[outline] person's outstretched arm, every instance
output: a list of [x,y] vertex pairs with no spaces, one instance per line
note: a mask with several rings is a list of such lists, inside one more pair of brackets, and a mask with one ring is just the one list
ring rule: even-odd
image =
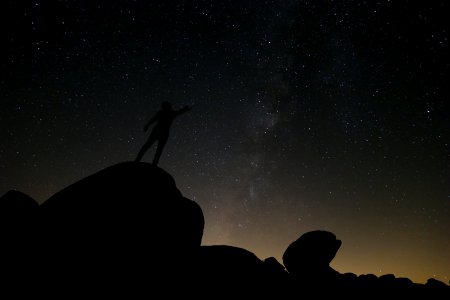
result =
[[159,118],[159,111],[155,116],[150,119],[148,123],[144,126],[144,131],[147,131],[150,125],[157,121]]
[[187,106],[185,106],[181,109],[176,111],[177,116],[178,115],[186,112],[192,109],[190,108],[192,107],[190,107],[186,105]]

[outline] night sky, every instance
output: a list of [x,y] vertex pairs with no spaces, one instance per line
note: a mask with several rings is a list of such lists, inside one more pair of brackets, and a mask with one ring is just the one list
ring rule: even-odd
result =
[[[20,11],[11,0],[3,6],[19,14],[8,26],[3,51],[0,91],[0,195],[14,188],[28,194],[41,203],[54,193],[84,177],[116,163],[133,160],[148,136],[142,129],[159,108],[162,101],[170,101],[176,109],[190,104],[192,110],[176,118],[159,165],[173,176],[183,195],[198,202],[205,216],[204,245],[225,244],[249,249],[262,259],[273,256],[279,260],[289,244],[307,231],[321,229],[333,232],[343,243],[332,264],[337,271],[381,275],[390,273],[421,283],[433,277],[448,284],[450,277],[450,144],[449,82],[448,1],[147,1],[32,1],[25,11]],[[155,146],[144,157],[143,161],[152,162]]]

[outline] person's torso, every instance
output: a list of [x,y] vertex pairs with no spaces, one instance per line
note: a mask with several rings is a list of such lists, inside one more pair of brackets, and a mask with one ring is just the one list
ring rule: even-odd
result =
[[155,130],[162,134],[163,133],[168,133],[172,124],[173,121],[176,115],[174,111],[166,111],[162,110],[158,113],[160,114],[156,125],[155,126]]

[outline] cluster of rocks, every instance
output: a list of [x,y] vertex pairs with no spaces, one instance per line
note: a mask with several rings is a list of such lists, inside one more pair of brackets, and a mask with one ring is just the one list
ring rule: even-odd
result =
[[[426,284],[417,284],[406,278],[397,278],[393,275],[376,276],[371,274],[358,276],[351,273],[341,274],[329,266],[342,244],[332,232],[318,230],[305,233],[289,245],[283,255],[282,264],[273,257],[261,260],[248,250],[225,245],[201,246],[204,224],[204,217],[199,204],[184,197],[177,188],[172,176],[160,168],[146,163],[126,162],[109,167],[79,181],[58,192],[40,205],[30,197],[20,192],[11,191],[0,197],[0,214],[3,223],[1,231],[2,247],[6,251],[3,272],[7,273],[11,281],[23,282],[24,278],[43,279],[49,290],[63,290],[65,294],[112,296],[123,295],[162,295],[166,297],[178,295],[205,297],[250,297],[337,296],[356,298],[374,298],[398,295],[409,297],[450,296],[450,286],[431,278]],[[29,255],[31,249],[35,249],[35,255]]]

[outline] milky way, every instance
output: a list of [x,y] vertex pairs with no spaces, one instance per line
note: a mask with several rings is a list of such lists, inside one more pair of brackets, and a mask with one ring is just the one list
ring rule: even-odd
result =
[[[390,273],[420,282],[432,277],[448,283],[450,259],[450,183],[449,110],[445,104],[448,99],[448,37],[446,1],[418,4],[410,1],[241,1],[171,1],[36,1],[11,24],[2,64],[0,125],[0,193],[16,188],[42,202],[55,192],[88,175],[118,162],[133,160],[148,136],[142,128],[159,108],[162,101],[170,101],[176,109],[189,104],[193,109],[175,119],[159,165],[173,175],[182,194],[200,203],[206,220],[203,244],[228,244],[248,249],[262,259],[273,256],[279,260],[288,245],[306,231],[320,229],[332,231],[343,244],[331,266],[340,272],[381,275]],[[153,147],[144,157],[143,161],[152,162],[154,151]]]

